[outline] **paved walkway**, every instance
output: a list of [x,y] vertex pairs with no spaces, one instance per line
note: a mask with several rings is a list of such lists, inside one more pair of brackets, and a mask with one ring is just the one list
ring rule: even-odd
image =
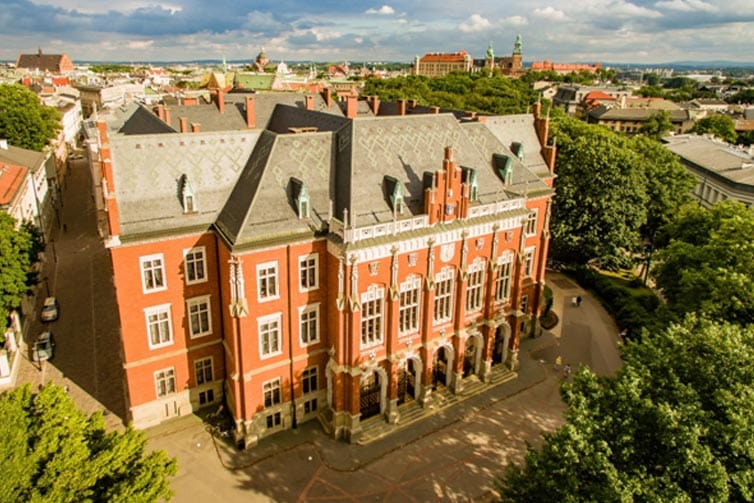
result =
[[[562,321],[551,331],[522,343],[519,377],[431,416],[406,429],[367,445],[352,445],[326,437],[317,422],[308,422],[297,429],[264,439],[256,447],[240,452],[220,441],[215,443],[197,416],[189,416],[149,430],[150,447],[164,449],[178,458],[179,472],[172,485],[178,502],[202,500],[243,501],[456,501],[485,500],[494,498],[494,479],[508,462],[521,460],[528,442],[537,444],[543,433],[561,426],[564,407],[557,390],[563,374],[553,367],[557,356],[574,368],[583,364],[602,374],[614,372],[621,364],[618,348],[617,327],[597,302],[574,283],[557,272],[547,275],[555,296],[554,309]],[[571,297],[581,295],[583,301],[580,307],[571,306]]]

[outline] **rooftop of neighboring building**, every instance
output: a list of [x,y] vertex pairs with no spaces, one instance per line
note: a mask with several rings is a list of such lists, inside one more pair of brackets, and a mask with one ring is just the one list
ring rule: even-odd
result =
[[[655,115],[661,109],[645,107],[631,107],[623,108],[600,105],[588,112],[590,117],[598,120],[609,121],[641,121],[646,120]],[[679,108],[667,110],[672,122],[681,122],[689,120],[689,116],[688,111]]]
[[13,202],[14,199],[19,191],[28,172],[28,168],[23,166],[16,165],[0,161],[0,206],[6,206]]
[[437,63],[441,63],[464,62],[468,59],[469,55],[464,49],[460,51],[455,53],[428,53],[420,58],[420,62],[428,63],[432,62]]
[[35,174],[39,168],[43,166],[44,162],[48,155],[44,153],[26,149],[8,144],[7,141],[0,140],[0,162],[19,165],[27,167]]
[[748,185],[754,187],[754,157],[750,148],[746,149],[729,144],[721,140],[707,136],[690,134],[668,136],[662,139],[667,149],[675,153],[695,168],[715,174],[732,182]]

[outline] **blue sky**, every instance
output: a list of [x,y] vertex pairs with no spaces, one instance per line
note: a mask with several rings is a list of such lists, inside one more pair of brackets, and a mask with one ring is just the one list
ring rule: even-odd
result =
[[754,61],[754,0],[478,0],[463,2],[455,0],[388,0],[384,2],[315,0],[164,0],[2,0],[0,7],[0,59],[15,60],[18,54],[35,52],[39,46],[47,53],[65,52],[74,60],[124,61],[210,59],[253,59],[263,46],[271,60],[345,61],[408,61],[427,52],[466,50],[480,59],[491,41],[497,55],[510,54],[517,34],[522,34],[525,61],[548,59],[557,62],[595,62],[658,63],[682,60],[702,61],[720,59],[744,62]]

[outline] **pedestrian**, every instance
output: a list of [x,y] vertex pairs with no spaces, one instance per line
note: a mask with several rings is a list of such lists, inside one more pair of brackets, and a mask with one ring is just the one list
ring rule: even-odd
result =
[[561,356],[557,356],[555,360],[555,370],[558,371],[559,371],[562,364],[562,358]]
[[67,232],[67,225],[65,224],[63,224],[63,231],[64,233]]
[[564,368],[564,374],[566,379],[570,378],[571,372],[571,368],[569,364],[566,364]]
[[577,296],[576,299],[576,303],[577,307],[581,305],[582,299],[582,297],[581,296]]

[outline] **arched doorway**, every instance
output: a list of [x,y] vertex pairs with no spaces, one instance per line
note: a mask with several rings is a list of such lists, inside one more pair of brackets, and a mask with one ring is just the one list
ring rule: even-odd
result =
[[432,384],[434,388],[448,385],[449,380],[448,377],[450,370],[450,360],[447,348],[443,346],[436,351],[433,362],[432,373]]
[[497,327],[495,335],[492,359],[492,366],[504,363],[507,358],[509,340],[510,336],[510,330],[507,324],[502,324]]
[[463,368],[463,377],[465,378],[478,372],[478,365],[481,348],[479,337],[475,335],[470,335],[466,341],[464,353]]
[[382,379],[377,371],[372,371],[361,379],[360,388],[360,406],[361,420],[378,415],[382,409],[381,397],[382,395]]
[[397,392],[398,405],[408,402],[417,398],[420,391],[420,384],[419,379],[421,366],[419,361],[413,358],[409,358],[403,362],[398,371]]

